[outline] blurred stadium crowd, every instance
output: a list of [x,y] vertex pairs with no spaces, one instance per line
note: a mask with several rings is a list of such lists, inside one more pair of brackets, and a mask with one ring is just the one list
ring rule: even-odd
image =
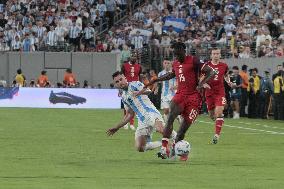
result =
[[[223,56],[245,58],[266,56],[270,57],[277,56],[283,56],[284,27],[283,22],[283,1],[277,0],[212,0],[150,0],[140,1],[118,0],[61,0],[57,1],[27,0],[0,0],[0,51],[7,51],[74,51],[111,52],[121,52],[128,51],[128,48],[141,50],[146,47],[150,48],[154,57],[161,55],[170,56],[171,52],[170,45],[174,39],[179,39],[187,44],[188,52],[194,53],[205,56],[213,43],[218,45],[222,48]],[[118,22],[117,16],[122,14],[123,19]],[[105,33],[101,33],[105,29],[109,30]],[[122,61],[126,58],[124,53]],[[138,5],[135,8],[132,4]]]

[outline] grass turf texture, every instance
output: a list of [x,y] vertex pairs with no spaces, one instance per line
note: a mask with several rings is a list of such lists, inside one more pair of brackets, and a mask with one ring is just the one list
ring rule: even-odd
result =
[[[105,130],[118,122],[123,114],[120,110],[75,110],[53,109],[0,109],[0,189],[98,189],[102,188],[123,189],[145,188],[166,189],[178,188],[207,189],[217,188],[234,189],[278,189],[284,187],[284,152],[283,148],[284,142],[284,135],[278,133],[284,133],[284,123],[279,121],[255,120],[244,119],[240,120],[225,119],[225,123],[232,127],[224,126],[221,140],[218,145],[208,145],[209,141],[213,135],[214,127],[206,116],[199,117],[197,122],[189,131],[185,138],[192,144],[191,158],[189,162],[182,162],[157,159],[155,150],[144,153],[136,152],[134,148],[134,131],[121,129],[114,137],[106,137]],[[153,139],[160,139],[159,135],[155,134]],[[267,131],[275,131],[273,135]],[[242,128],[253,128],[248,130]]]

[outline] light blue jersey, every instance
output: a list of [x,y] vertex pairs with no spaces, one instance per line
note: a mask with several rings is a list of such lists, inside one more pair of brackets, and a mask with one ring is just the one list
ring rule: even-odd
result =
[[140,95],[136,97],[133,96],[133,92],[142,90],[144,86],[140,81],[135,81],[133,82],[129,82],[128,85],[128,89],[126,90],[122,90],[122,100],[126,108],[131,108],[136,114],[139,121],[143,122],[149,119],[149,115],[154,114],[158,114],[159,117],[160,115],[160,113],[159,112],[150,100],[147,95]]
[[[176,84],[176,80],[177,79],[173,78],[172,79],[164,81],[162,81],[162,87],[161,98],[165,98],[170,99],[175,95],[175,91],[170,89],[173,88]],[[168,73],[170,73],[165,70],[161,70],[163,71],[159,72],[158,77],[162,76]]]

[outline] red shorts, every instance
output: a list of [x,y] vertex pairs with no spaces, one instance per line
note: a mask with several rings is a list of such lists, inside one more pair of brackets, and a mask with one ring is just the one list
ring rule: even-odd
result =
[[224,94],[214,94],[210,93],[212,94],[206,94],[206,100],[207,108],[209,111],[214,110],[216,106],[225,106],[226,104],[226,99]]
[[195,94],[189,95],[177,94],[173,97],[172,101],[174,101],[179,107],[180,108],[182,117],[184,118],[186,122],[190,124],[194,122],[198,116],[201,104],[201,98],[199,93],[197,93]]

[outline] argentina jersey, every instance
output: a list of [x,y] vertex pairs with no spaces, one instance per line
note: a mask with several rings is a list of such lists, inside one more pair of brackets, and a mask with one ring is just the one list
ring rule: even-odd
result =
[[[171,98],[175,95],[175,91],[170,89],[173,88],[174,88],[176,84],[176,78],[172,78],[172,79],[164,81],[162,81],[162,85],[161,98],[166,98],[170,100],[171,100]],[[166,70],[162,70],[164,71],[159,72],[158,77],[162,76],[168,73]]]
[[149,115],[154,114],[152,113],[160,115],[159,111],[156,108],[152,103],[148,97],[147,95],[141,95],[134,97],[133,94],[134,91],[139,91],[143,89],[144,85],[139,81],[135,81],[133,82],[129,82],[128,85],[128,89],[122,91],[122,100],[124,104],[127,108],[131,108],[136,114],[139,121],[143,122],[148,119]]

